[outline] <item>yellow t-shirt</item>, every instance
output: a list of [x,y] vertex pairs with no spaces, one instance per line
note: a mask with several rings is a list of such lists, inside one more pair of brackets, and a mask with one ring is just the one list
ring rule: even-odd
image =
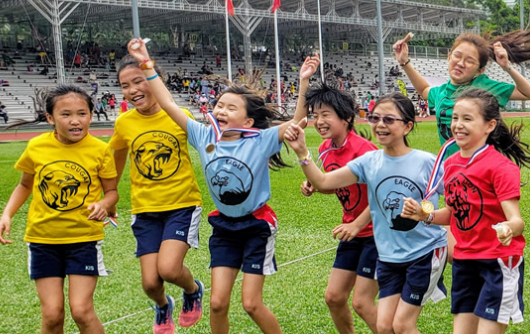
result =
[[28,214],[26,231],[24,241],[29,242],[48,244],[64,244],[103,240],[103,222],[87,219],[89,213],[88,206],[101,200],[102,194],[101,179],[113,178],[117,176],[114,160],[110,147],[105,143],[89,134],[78,143],[67,145],[60,143],[55,137],[54,132],[49,132],[30,140],[26,149],[15,165],[15,168],[25,173],[34,175],[33,196]]
[[[193,206],[202,206],[201,194],[194,173],[189,154],[187,142],[187,135],[163,110],[153,115],[143,115],[135,109],[131,109],[116,120],[114,134],[109,143],[113,150],[128,149],[130,161],[131,194],[132,214],[168,211]],[[187,110],[183,109],[191,118],[193,117]]]

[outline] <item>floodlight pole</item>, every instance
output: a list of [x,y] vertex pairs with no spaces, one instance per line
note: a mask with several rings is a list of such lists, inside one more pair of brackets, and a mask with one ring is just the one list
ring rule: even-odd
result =
[[231,83],[232,81],[232,72],[231,57],[230,38],[229,19],[228,6],[226,0],[225,2],[225,25],[226,41],[226,45],[227,51],[226,49],[227,59],[227,73],[228,79]]
[[382,96],[384,94],[383,87],[385,82],[384,73],[384,53],[383,44],[382,13],[382,9],[381,0],[377,0],[376,10],[377,14],[377,41],[378,57],[379,79],[379,96]]
[[52,33],[54,41],[54,47],[56,63],[57,81],[60,84],[64,84],[66,80],[65,76],[62,43],[61,23],[79,6],[79,3],[71,4],[69,3],[59,2],[59,0],[42,0],[38,1],[32,0],[27,0],[52,26]]
[[320,5],[320,0],[317,0],[318,20],[319,41],[320,64],[321,78],[322,82],[324,83],[325,76],[324,69],[324,57],[323,53],[322,32],[321,14]]
[[140,31],[139,20],[138,5],[138,1],[136,0],[131,0],[132,13],[133,33],[134,38],[140,38]]
[[[524,1],[522,0],[520,0],[520,27],[521,31],[524,31],[525,28],[524,23]],[[523,63],[521,66],[521,73],[525,78],[525,66]],[[525,111],[525,101],[522,101],[521,107],[523,111],[524,109]]]
[[[276,62],[277,92],[277,104],[280,111],[282,106],[281,92],[281,88],[280,65],[280,55],[279,48],[278,25],[278,10],[277,8],[274,12],[274,24],[275,46]],[[265,64],[266,67],[269,64]]]

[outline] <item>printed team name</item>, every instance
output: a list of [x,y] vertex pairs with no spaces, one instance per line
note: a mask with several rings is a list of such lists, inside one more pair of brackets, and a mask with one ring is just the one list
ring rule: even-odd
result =
[[231,166],[235,167],[236,168],[241,171],[246,167],[240,162],[229,158],[226,158],[225,160],[225,164]]
[[82,177],[84,182],[89,182],[89,178],[86,172],[83,168],[76,164],[73,164],[69,162],[65,162],[64,166],[67,170],[71,170],[75,171],[78,175]]
[[179,148],[179,145],[177,140],[173,135],[162,132],[151,132],[151,136],[154,138],[159,139],[163,139],[172,144],[175,149]]
[[398,185],[406,188],[411,192],[412,192],[416,191],[416,187],[413,183],[401,178],[397,178],[393,180],[395,181],[395,185]]

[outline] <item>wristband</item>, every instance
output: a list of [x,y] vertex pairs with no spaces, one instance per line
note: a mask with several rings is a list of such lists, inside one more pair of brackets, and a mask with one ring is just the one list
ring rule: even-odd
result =
[[139,66],[141,70],[153,69],[154,67],[155,61],[150,59],[146,59]]
[[312,160],[312,156],[310,151],[308,149],[308,153],[304,159],[298,161],[298,162],[301,166],[305,166],[309,165],[311,160]]
[[433,222],[435,215],[434,211],[430,213],[429,214],[426,220],[423,221],[423,222],[426,226],[430,226]]
[[402,68],[403,67],[409,64],[410,62],[410,57],[406,62],[399,64]]
[[150,77],[147,77],[146,80],[149,81],[150,81],[158,77],[159,76],[157,72],[156,74]]

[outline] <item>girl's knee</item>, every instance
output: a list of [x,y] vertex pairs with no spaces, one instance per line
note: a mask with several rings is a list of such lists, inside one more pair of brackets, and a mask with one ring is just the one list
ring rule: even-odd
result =
[[149,296],[156,293],[162,289],[163,287],[163,281],[161,280],[155,279],[153,280],[143,280],[142,282],[142,286],[145,293]]
[[48,328],[54,328],[63,324],[65,315],[64,307],[43,307],[42,310],[42,317],[43,325]]
[[247,314],[251,315],[256,313],[263,305],[262,301],[260,300],[254,300],[251,298],[247,298],[249,299],[243,299],[242,303],[243,307],[243,308]]
[[169,282],[175,282],[179,280],[183,275],[184,271],[182,266],[178,267],[159,267],[158,269],[158,273],[159,275],[164,281]]
[[225,300],[221,298],[216,297],[212,295],[211,299],[210,300],[210,312],[213,313],[219,314],[228,313],[229,306],[230,304],[230,300]]
[[340,293],[335,292],[328,289],[325,293],[325,300],[328,307],[335,307],[340,306],[346,304],[349,296],[348,294]]
[[90,323],[96,316],[92,301],[89,302],[73,304],[70,304],[71,314],[74,321],[79,324],[81,323],[84,324]]
[[368,312],[373,310],[375,308],[375,304],[373,300],[360,298],[353,298],[352,302],[352,306],[354,310],[357,314],[361,316]]
[[394,334],[394,330],[391,322],[388,322],[380,321],[378,318],[376,326],[377,328],[377,332],[380,334]]

